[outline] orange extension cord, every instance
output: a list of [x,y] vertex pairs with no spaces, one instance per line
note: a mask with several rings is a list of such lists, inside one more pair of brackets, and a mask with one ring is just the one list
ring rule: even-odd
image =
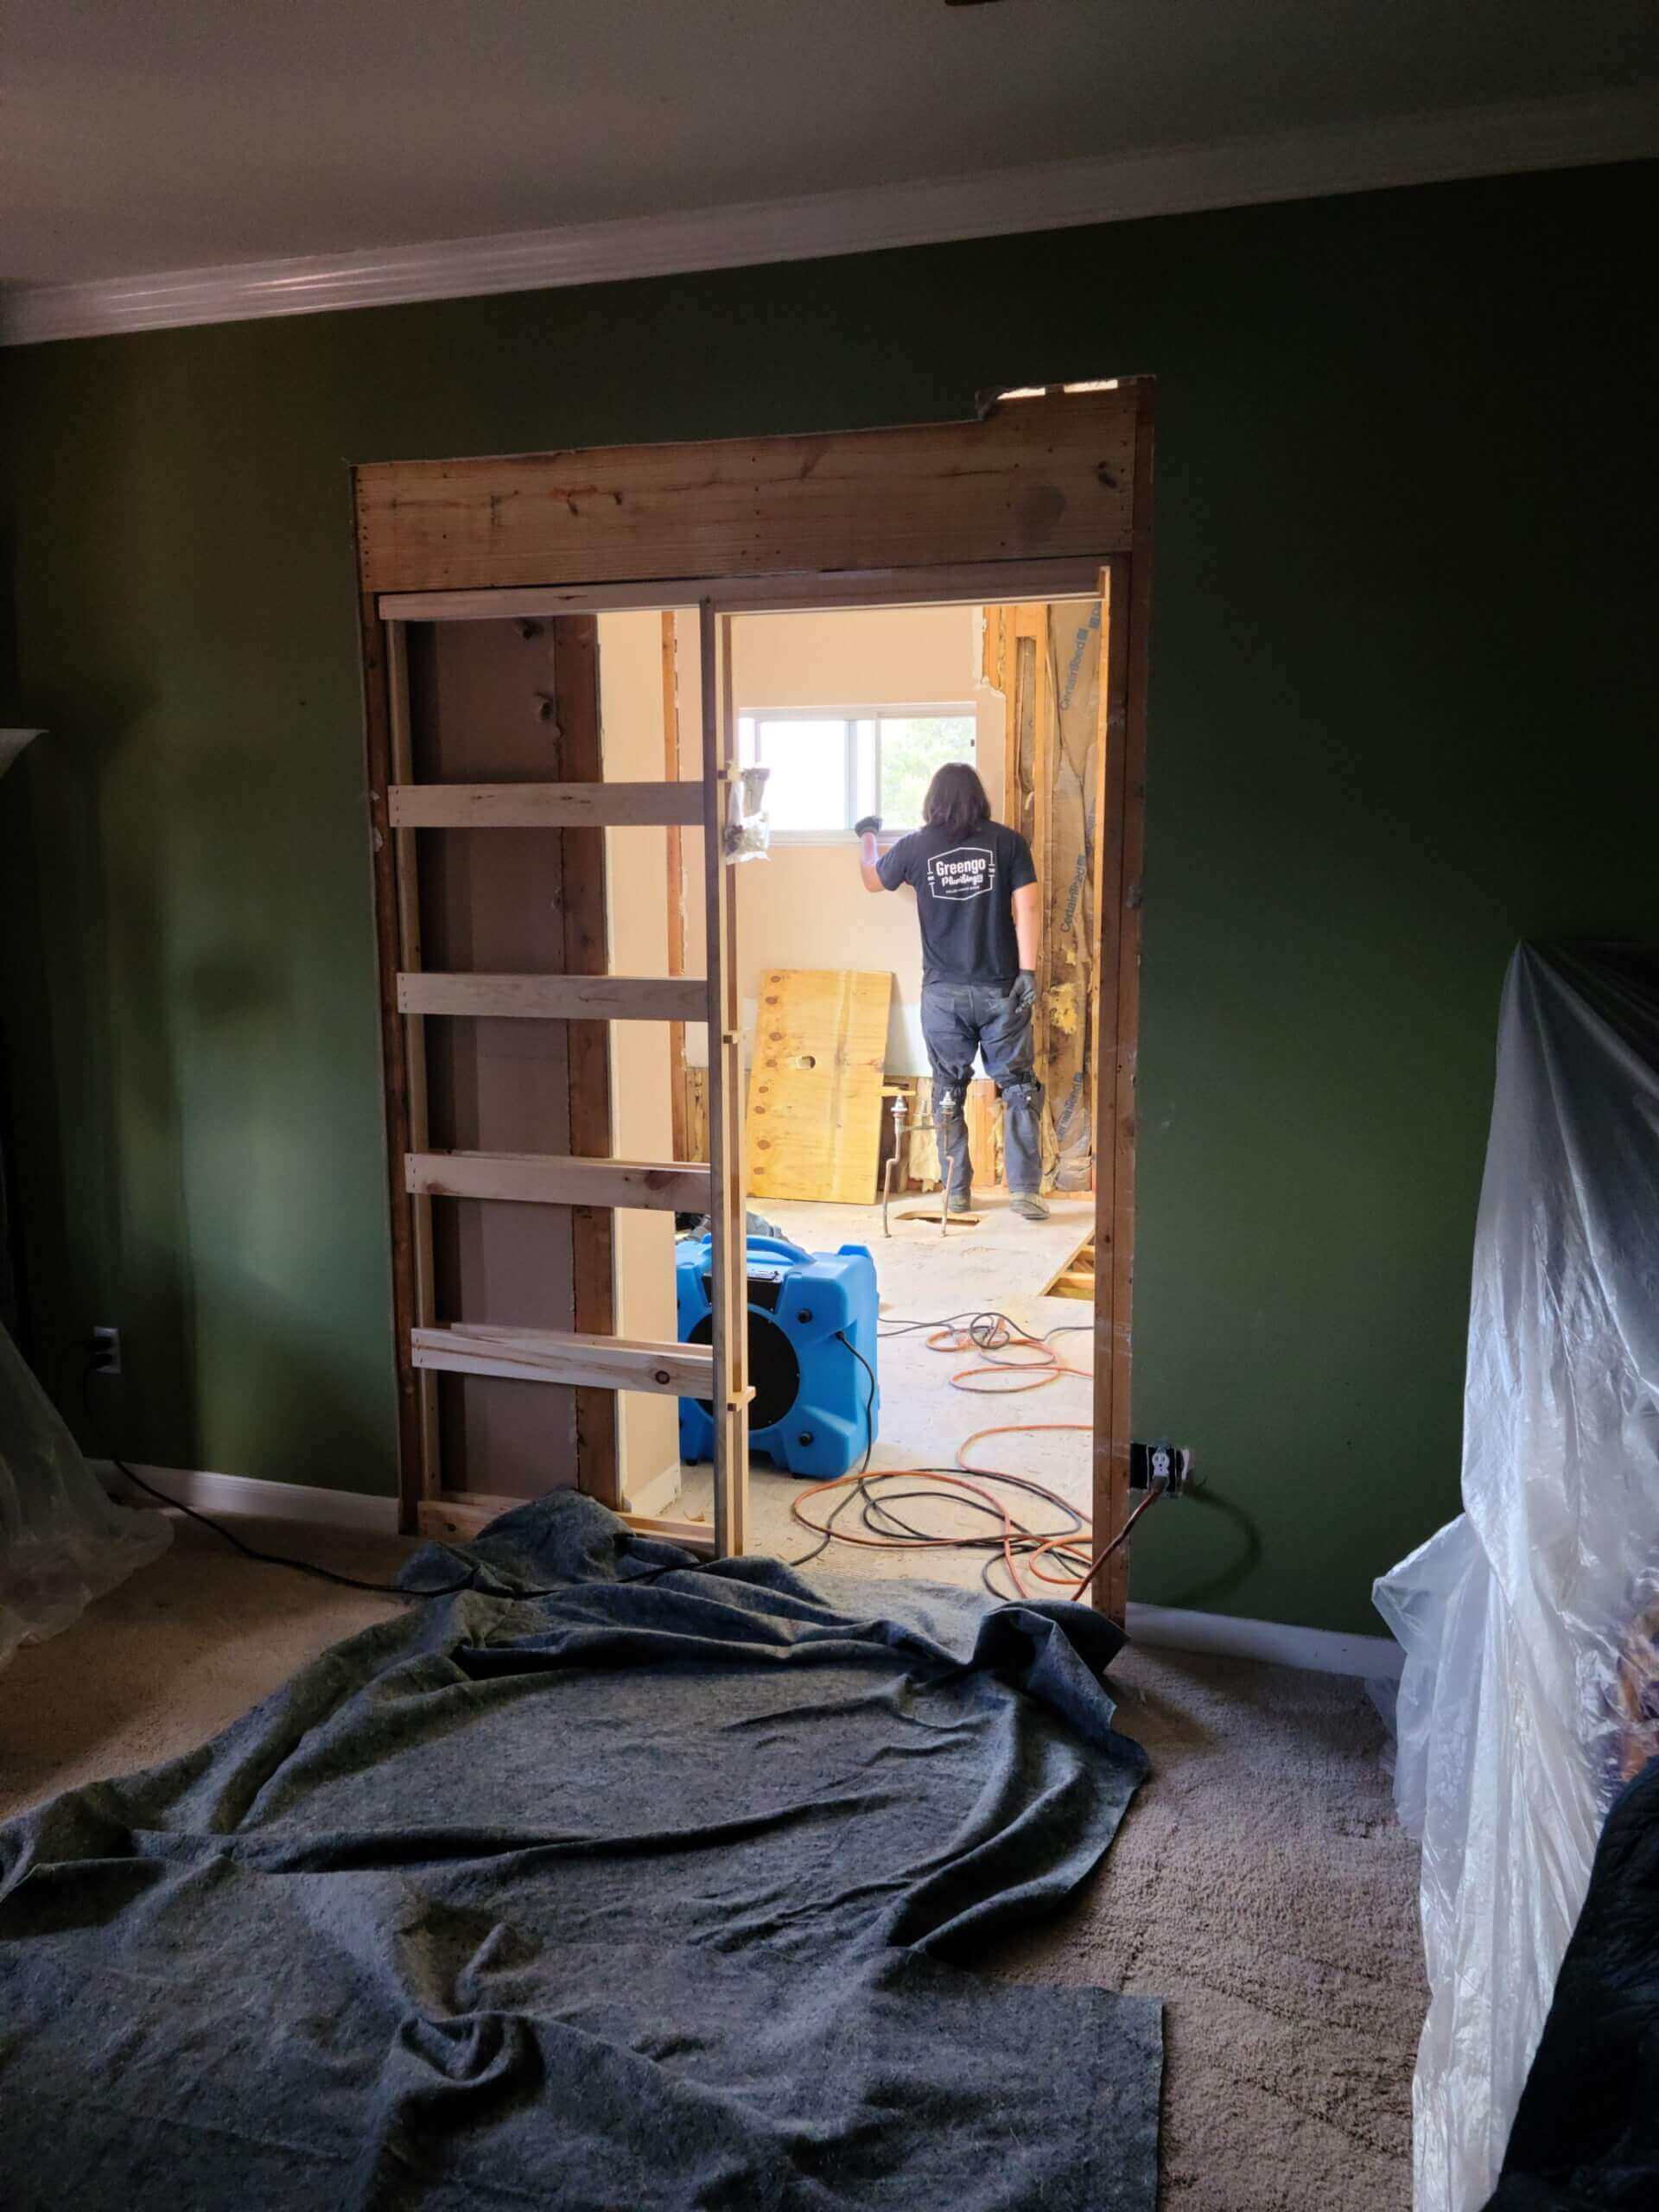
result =
[[[988,1437],[1063,1432],[1093,1433],[1090,1422],[1001,1423],[976,1431],[957,1446],[955,1471],[936,1467],[865,1470],[809,1485],[791,1499],[791,1514],[801,1526],[822,1540],[882,1549],[984,1548],[984,1540],[916,1533],[893,1536],[848,1532],[809,1517],[802,1509],[815,1497],[855,1484],[863,1486],[868,1501],[880,1505],[869,1486],[897,1479],[922,1479],[968,1492],[1001,1522],[1001,1559],[1017,1594],[1032,1597],[1016,1563],[1023,1557],[1034,1578],[1080,1598],[1163,1489],[1151,1488],[1119,1530],[1098,1553],[1093,1552],[1090,1522],[1064,1498],[1024,1475],[974,1465],[967,1457],[973,1446]],[[926,1337],[928,1349],[951,1355],[972,1350],[981,1357],[950,1376],[950,1386],[970,1395],[1013,1395],[1043,1388],[1068,1375],[1090,1380],[1090,1370],[1065,1363],[1046,1338],[1032,1337],[998,1315],[991,1330],[944,1326]],[[1005,1501],[981,1485],[986,1481],[1010,1481],[1056,1506],[1077,1524],[1068,1532],[1045,1536],[1017,1522]],[[1037,1359],[999,1359],[989,1355],[1002,1351],[1036,1352]],[[1040,1563],[1052,1554],[1070,1564],[1056,1573]],[[994,1387],[975,1378],[992,1376],[1005,1378]]]

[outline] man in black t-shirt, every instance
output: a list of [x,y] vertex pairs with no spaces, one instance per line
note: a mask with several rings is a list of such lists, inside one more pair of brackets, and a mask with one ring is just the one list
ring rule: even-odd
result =
[[970,1206],[972,1171],[963,1103],[977,1051],[1003,1099],[1005,1157],[1013,1210],[1027,1219],[1043,1220],[1048,1211],[1040,1197],[1042,1092],[1033,1070],[1031,1036],[1040,905],[1029,846],[1020,835],[992,820],[985,790],[972,766],[953,762],[935,773],[924,802],[924,826],[880,851],[873,816],[860,822],[861,879],[872,893],[911,885],[916,894],[924,958],[921,1026],[933,1073],[934,1117],[948,1211],[964,1212]]

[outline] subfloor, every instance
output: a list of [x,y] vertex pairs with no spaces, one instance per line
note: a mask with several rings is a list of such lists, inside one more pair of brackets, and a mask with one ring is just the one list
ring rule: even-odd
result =
[[[1003,1944],[986,1966],[1023,1980],[1087,1983],[1160,1996],[1167,2001],[1161,2203],[1173,2212],[1405,2212],[1409,2202],[1409,2081],[1424,2003],[1414,1910],[1415,1852],[1393,1820],[1377,1718],[1358,1681],[1211,1657],[1132,1649],[1115,1666],[1122,1726],[1149,1750],[1153,1768],[1103,1868],[1062,1920]],[[19,1653],[0,1680],[0,1818],[72,1784],[174,1757],[203,1741],[336,1639],[390,1615],[396,1604],[247,1561],[179,1516],[175,1547],[54,1642]],[[259,1548],[303,1556],[367,1579],[390,1577],[409,1548],[400,1541],[238,1517],[237,1532]]]
[[[879,1358],[881,1406],[873,1470],[955,1465],[958,1446],[976,1431],[1007,1423],[1089,1424],[1091,1396],[1093,1312],[1089,1302],[1043,1293],[1094,1227],[1093,1197],[1050,1198],[1051,1218],[1033,1224],[1012,1213],[1005,1192],[976,1199],[976,1227],[940,1227],[904,1218],[907,1214],[938,1211],[938,1195],[908,1194],[890,1208],[892,1235],[883,1236],[880,1208],[753,1199],[751,1205],[792,1240],[811,1252],[834,1252],[845,1243],[866,1244],[875,1255],[882,1331]],[[927,1329],[896,1333],[898,1322],[935,1320],[1001,1310],[1030,1335],[1060,1330],[1053,1346],[1072,1373],[1038,1389],[1012,1389],[1016,1376],[969,1378],[966,1389],[951,1382],[975,1357],[930,1349]],[[988,1439],[969,1454],[975,1465],[1029,1476],[1089,1515],[1091,1482],[1090,1436],[1081,1428],[1059,1427]],[[791,1506],[809,1485],[756,1463],[750,1476],[750,1546],[792,1560],[816,1542],[791,1516]],[[912,1574],[960,1584],[977,1584],[982,1559],[976,1554],[860,1549],[855,1557],[861,1573]],[[677,1517],[712,1518],[711,1471],[705,1465],[685,1468]],[[986,1526],[972,1511],[928,1506],[905,1510],[917,1525],[961,1533]],[[1052,1510],[1033,1501],[1031,1525],[1061,1526]],[[820,1520],[837,1502],[833,1493],[803,1506]],[[858,1532],[850,1507],[841,1523]]]

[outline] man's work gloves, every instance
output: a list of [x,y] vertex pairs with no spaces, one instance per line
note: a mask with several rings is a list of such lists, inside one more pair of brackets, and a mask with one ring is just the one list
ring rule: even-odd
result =
[[878,815],[871,814],[861,817],[854,824],[855,833],[861,837],[876,835],[880,830],[881,820]]
[[1035,970],[1022,968],[1018,973],[1010,994],[1011,1001],[1015,1010],[1020,1013],[1028,1013],[1033,1008],[1037,995],[1037,986]]

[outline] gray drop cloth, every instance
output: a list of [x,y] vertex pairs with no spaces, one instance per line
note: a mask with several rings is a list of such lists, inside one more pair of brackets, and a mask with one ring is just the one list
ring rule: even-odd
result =
[[[579,2208],[587,2212],[690,2207],[909,2212],[1152,2212],[1155,2188],[1160,2007],[1102,1991],[995,1985],[968,1972],[992,1932],[1056,1905],[1104,1853],[1145,1766],[1098,1681],[1119,1640],[1097,1615],[1070,1604],[982,1606],[958,1593],[804,1580],[765,1560],[702,1567],[569,1494],[505,1516],[464,1556],[485,1582],[339,1644],[200,1751],[138,1776],[73,1791],[0,1830],[0,2202],[7,2212],[266,2212],[266,2208]],[[455,1577],[455,1554],[429,1548],[406,1572],[422,1587]]]

